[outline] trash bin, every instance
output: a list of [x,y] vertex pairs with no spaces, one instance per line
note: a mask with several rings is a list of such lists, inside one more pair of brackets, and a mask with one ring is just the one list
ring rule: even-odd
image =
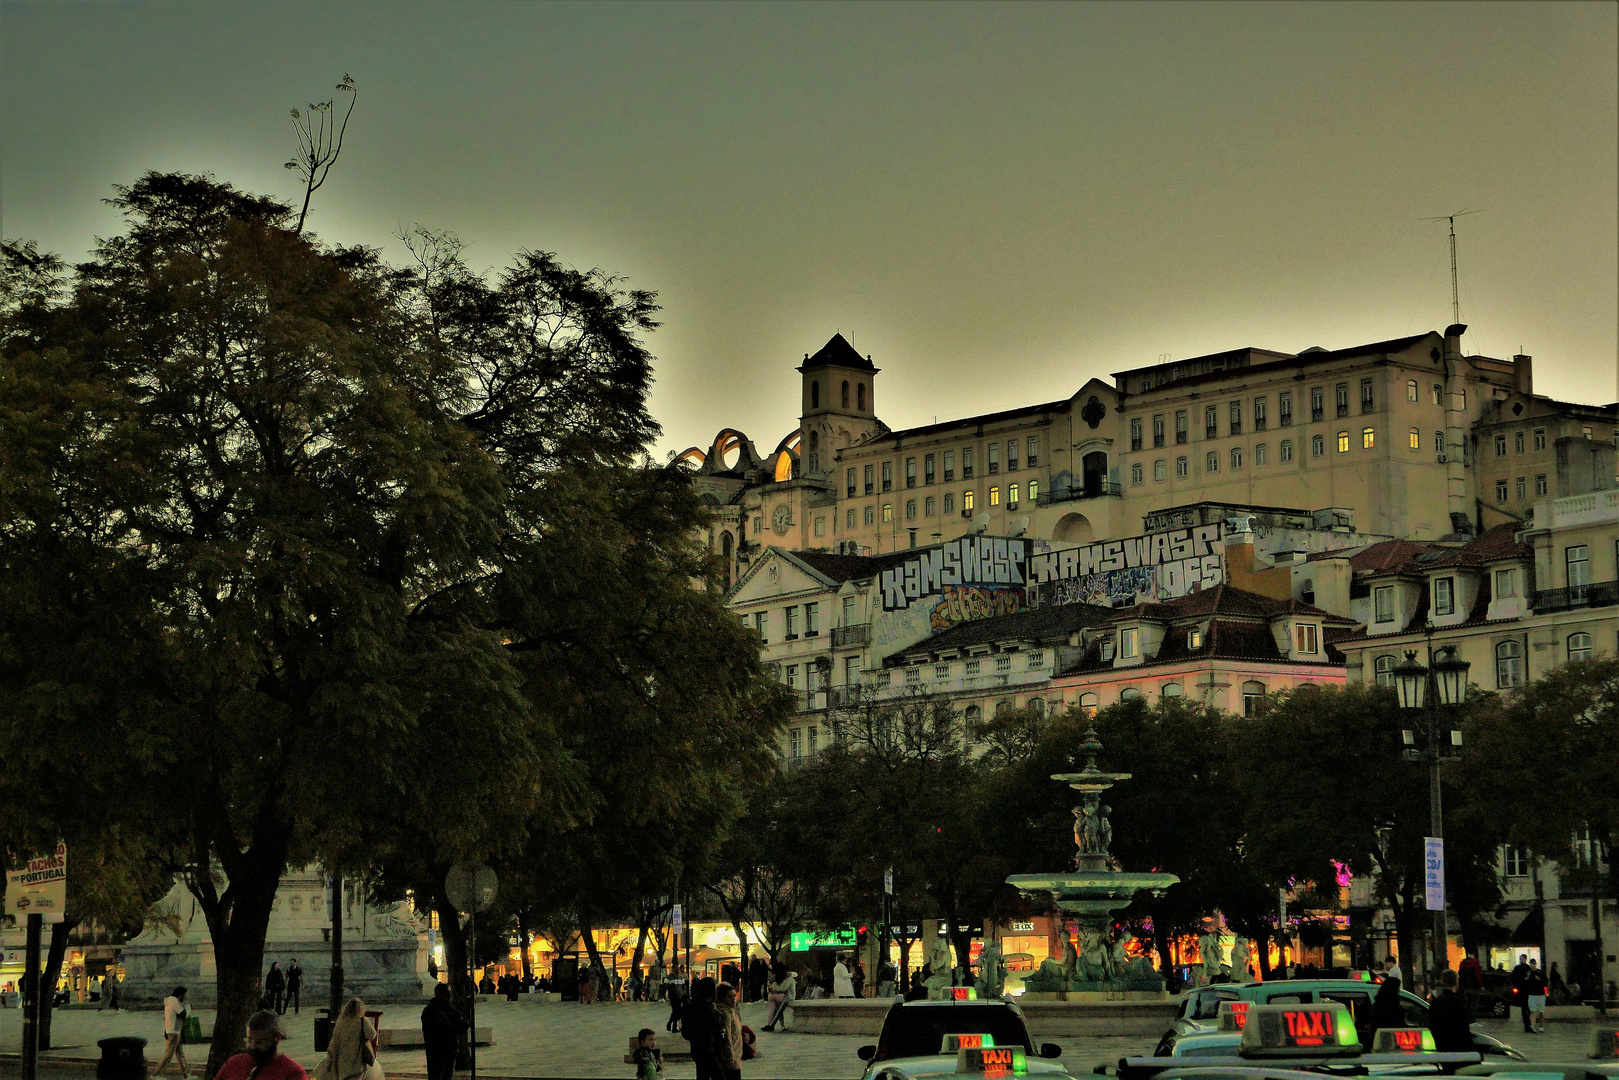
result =
[[147,1063],[143,1052],[148,1039],[132,1036],[99,1039],[97,1044],[101,1051],[95,1074],[98,1080],[143,1080],[147,1075]]
[[321,1008],[316,1010],[317,1015],[314,1021],[314,1050],[319,1053],[326,1052],[330,1044],[332,1021],[329,1008]]

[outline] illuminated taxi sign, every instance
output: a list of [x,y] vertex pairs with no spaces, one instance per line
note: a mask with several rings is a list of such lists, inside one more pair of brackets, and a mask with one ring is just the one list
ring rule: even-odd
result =
[[942,1044],[941,1053],[948,1054],[956,1054],[963,1049],[970,1049],[994,1047],[994,1040],[992,1034],[964,1033],[952,1033],[944,1035]]
[[980,1073],[987,1077],[1001,1077],[1026,1074],[1027,1068],[1024,1047],[1014,1045],[1006,1047],[983,1046],[979,1047],[963,1047],[958,1050],[956,1073]]
[[946,1000],[954,1000],[977,1001],[976,989],[972,987],[954,987],[946,989]]
[[1251,1002],[1238,1000],[1236,1001],[1222,1001],[1219,1008],[1217,1024],[1217,1030],[1222,1033],[1240,1033],[1244,1028]]
[[1589,1052],[1590,1058],[1611,1060],[1619,1057],[1619,1032],[1610,1026],[1593,1026]]
[[1359,1055],[1360,1049],[1359,1036],[1352,1018],[1343,1006],[1335,1004],[1300,1004],[1296,1005],[1255,1005],[1250,1007],[1243,1027],[1240,1051],[1244,1056]]
[[1385,1028],[1376,1030],[1372,1051],[1376,1053],[1428,1053],[1437,1052],[1432,1032],[1425,1028]]

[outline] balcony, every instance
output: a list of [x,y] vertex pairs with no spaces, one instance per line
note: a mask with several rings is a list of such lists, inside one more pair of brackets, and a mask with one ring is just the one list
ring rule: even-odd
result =
[[1533,609],[1538,613],[1554,612],[1585,608],[1613,606],[1619,603],[1619,581],[1614,581],[1573,586],[1561,589],[1537,590]]
[[832,648],[863,646],[869,643],[870,625],[854,625],[856,626],[839,627],[832,629]]
[[1069,502],[1109,496],[1120,497],[1123,493],[1123,485],[1112,481],[1102,480],[1092,482],[1081,487],[1043,492],[1038,497],[1036,501],[1038,506],[1044,507]]

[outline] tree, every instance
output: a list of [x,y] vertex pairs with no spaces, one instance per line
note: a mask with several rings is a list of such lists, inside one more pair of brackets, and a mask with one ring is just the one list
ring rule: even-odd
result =
[[285,169],[297,172],[304,184],[303,201],[293,231],[302,233],[313,192],[323,185],[341,151],[348,121],[357,102],[357,88],[353,79],[346,73],[335,90],[351,95],[348,106],[339,122],[334,111],[335,97],[322,102],[309,104],[307,114],[295,108],[290,113],[298,145],[297,154],[283,165]]

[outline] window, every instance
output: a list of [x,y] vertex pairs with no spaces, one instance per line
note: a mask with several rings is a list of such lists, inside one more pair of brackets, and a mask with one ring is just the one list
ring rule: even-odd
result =
[[1517,571],[1513,569],[1496,570],[1494,577],[1494,595],[1498,598],[1518,596],[1517,583]]
[[1570,635],[1567,641],[1567,658],[1569,662],[1590,660],[1593,649],[1592,635],[1583,632]]
[[1141,698],[1141,692],[1139,688],[1135,687],[1126,687],[1120,694],[1120,701],[1126,701],[1135,700]]
[[1454,614],[1455,607],[1454,584],[1454,578],[1448,577],[1443,577],[1433,580],[1433,606],[1435,615],[1449,615]]
[[1407,387],[1407,402],[1417,403],[1419,399],[1419,388],[1417,380],[1408,380]]
[[1505,455],[1507,451],[1507,443],[1505,434],[1501,433],[1497,433],[1493,439],[1495,455],[1499,457]]
[[1127,659],[1137,657],[1139,649],[1139,628],[1128,628],[1120,631],[1119,657]]
[[1013,439],[1007,441],[1007,467],[1008,471],[1016,471],[1019,467],[1019,447],[1018,440]]
[[841,385],[841,408],[848,409],[850,405],[850,387],[848,381],[844,380]]
[[987,462],[987,474],[992,475],[997,474],[1000,470],[1000,448],[998,443],[992,443],[988,445],[986,458]]
[[1521,500],[1527,497],[1527,477],[1520,476],[1516,478],[1514,487],[1515,491],[1515,497]]
[[[785,639],[795,641],[798,637],[798,621],[799,609],[795,606],[785,607]],[[792,672],[796,672],[796,667],[788,669]]]
[[1390,687],[1395,686],[1395,669],[1396,661],[1393,655],[1384,655],[1376,658],[1374,662],[1375,680],[1379,686]]
[[1266,430],[1267,418],[1266,399],[1262,397],[1254,398],[1253,407],[1253,431],[1258,432]]
[[1078,705],[1081,712],[1087,717],[1093,716],[1099,704],[1099,699],[1097,694],[1093,692],[1084,692],[1079,696]]
[[1176,474],[1177,478],[1187,478],[1189,475],[1189,459],[1184,456],[1176,458]]
[[972,448],[965,448],[962,452],[962,478],[965,480],[974,478],[974,452]]
[[803,756],[802,732],[802,728],[792,728],[790,734],[790,755],[793,760],[797,761],[801,761]]
[[1510,877],[1530,877],[1530,861],[1527,849],[1506,845],[1502,849],[1502,862],[1503,876]]
[[1210,439],[1218,437],[1218,414],[1217,407],[1213,405],[1205,406],[1205,437]]
[[1000,655],[995,657],[995,671],[999,673],[1011,672],[1011,655]]
[[1318,628],[1316,624],[1296,624],[1295,629],[1295,651],[1301,654],[1315,654],[1318,650]]
[[814,519],[813,533],[815,537],[824,537],[826,530],[826,518],[819,516]]
[[1311,414],[1311,421],[1318,421],[1324,418],[1324,387],[1315,387],[1310,390]]
[[928,517],[935,517],[936,509],[936,501],[934,496],[929,496],[925,499],[924,506],[924,515]]
[[1542,428],[1540,429],[1535,429],[1533,433],[1534,439],[1534,449],[1538,451],[1545,450],[1547,445],[1546,430]]
[[1414,427],[1409,429],[1408,438],[1409,448],[1412,450],[1420,450],[1421,446],[1420,430]]
[[1438,455],[1445,455],[1445,448],[1444,433],[1441,431],[1434,431],[1433,438],[1434,452]]
[[1346,431],[1340,431],[1337,435],[1337,450],[1341,453],[1347,452],[1349,448],[1349,433]]
[[1373,590],[1374,623],[1385,623],[1395,621],[1395,587],[1391,585],[1375,586]]
[[935,454],[927,454],[924,458],[924,484],[931,485],[935,483]]
[[874,524],[874,507],[870,505],[866,505],[863,511],[863,523],[868,526]]
[[1335,388],[1335,404],[1337,417],[1346,417],[1349,413],[1348,383],[1338,383]]
[[1293,460],[1293,446],[1291,440],[1283,439],[1279,444],[1279,461],[1284,462],[1289,462]]
[[905,459],[905,483],[907,489],[914,489],[917,484],[917,462],[915,457],[909,457]]
[[1497,644],[1495,648],[1497,680],[1497,688],[1511,688],[1523,684],[1523,650],[1520,642],[1508,639]]
[[1243,448],[1239,446],[1233,446],[1230,450],[1230,466],[1232,470],[1237,470],[1243,467]]
[[1144,479],[1144,469],[1142,463],[1136,462],[1131,465],[1131,478],[1132,484],[1138,485],[1143,483]]
[[1242,430],[1242,402],[1233,400],[1229,405],[1229,435],[1239,435]]
[[1187,645],[1188,649],[1196,650],[1201,648],[1203,644],[1203,632],[1201,628],[1194,627],[1188,630],[1187,637]]
[[863,382],[857,385],[857,410],[862,411],[866,410],[866,388]]
[[964,719],[968,725],[981,721],[982,717],[982,710],[980,706],[974,705],[970,705],[964,711]]
[[952,492],[946,492],[943,496],[943,513],[947,515],[955,512],[955,494]]
[[756,515],[753,519],[753,524],[752,531],[755,535],[762,533],[763,525],[763,515]]
[[1180,698],[1184,696],[1183,689],[1179,683],[1168,683],[1163,686],[1161,690],[1161,697],[1166,698]]
[[974,658],[966,661],[964,665],[964,674],[967,676],[976,676],[980,674],[981,668],[981,660]]
[[1325,444],[1323,435],[1317,434],[1311,437],[1311,450],[1312,456],[1317,457],[1323,456],[1325,452],[1324,448]]
[[1292,391],[1280,392],[1279,399],[1279,424],[1283,427],[1292,426]]
[[808,752],[809,757],[814,758],[817,752],[819,729],[818,725],[810,725],[808,728],[807,740]]
[[954,451],[948,451],[943,454],[943,481],[947,483],[955,480],[955,455]]
[[1507,500],[1508,484],[1505,479],[1498,479],[1495,483],[1495,496],[1497,502],[1504,502]]
[[1133,418],[1130,422],[1130,442],[1132,451],[1140,451],[1143,447],[1143,421],[1139,418]]
[[874,493],[874,466],[870,464],[866,464],[863,469],[864,494],[869,495]]
[[881,465],[882,492],[886,493],[892,491],[893,485],[893,466],[891,461],[883,461]]
[[820,397],[818,381],[812,381],[811,388],[811,409],[818,409],[820,405],[819,399]]
[[1266,693],[1266,687],[1264,683],[1257,681],[1245,681],[1241,689],[1245,716],[1252,716],[1257,713]]
[[1157,414],[1152,417],[1153,431],[1153,448],[1162,448],[1165,444],[1165,418],[1163,414]]
[[970,511],[974,509],[975,505],[975,492],[971,490],[967,490],[962,493],[962,505],[964,511]]
[[760,638],[761,644],[768,642],[768,612],[759,612],[754,614],[754,627]]
[[993,507],[1000,505],[1000,488],[997,486],[990,486],[988,496],[988,504]]
[[894,520],[893,504],[885,502],[882,506],[882,522],[889,523]]
[[1219,472],[1219,454],[1216,452],[1210,452],[1206,454],[1205,467],[1205,472],[1211,474]]
[[1592,440],[1594,433],[1592,425],[1582,425],[1582,438],[1588,441]]
[[856,686],[859,681],[859,657],[844,657],[844,686]]
[[1525,451],[1525,436],[1523,430],[1514,431],[1514,453],[1522,453]]
[[1039,464],[1039,435],[1031,435],[1026,438],[1027,447],[1026,445],[1027,452],[1026,457],[1028,466],[1032,468]]
[[908,521],[917,519],[917,505],[915,499],[905,501],[905,517]]
[[857,470],[853,467],[849,467],[846,471],[846,495],[851,498],[856,496],[857,492]]
[[1360,380],[1360,401],[1362,414],[1374,411],[1373,379],[1368,378]]
[[1184,444],[1188,442],[1188,419],[1186,411],[1176,411],[1175,416],[1175,438],[1176,444]]
[[1039,497],[1039,483],[1036,479],[1028,482],[1028,498],[1030,502],[1037,502]]
[[1443,389],[1441,384],[1433,384],[1431,388],[1431,400],[1433,405],[1438,406],[1443,405]]
[[1590,571],[1589,550],[1587,545],[1569,546],[1565,550],[1566,583],[1570,592],[1570,600],[1574,602],[1584,602],[1590,580]]
[[[855,622],[856,604],[856,599],[852,596],[842,598],[842,626],[849,627],[853,626]],[[850,662],[846,660],[846,665]]]
[[1008,486],[1008,503],[1011,508],[1015,508],[1018,506],[1020,494],[1019,490],[1020,484],[1013,483]]
[[805,628],[805,638],[814,637],[819,635],[819,602],[804,604]]
[[1548,479],[1547,474],[1537,474],[1535,480],[1535,492],[1537,496],[1544,496],[1548,494]]
[[935,681],[940,681],[947,680],[950,676],[950,666],[947,664],[936,664],[933,669],[933,677]]
[[1110,662],[1114,660],[1116,644],[1111,635],[1100,642],[1100,650],[1101,660],[1105,662]]
[[1367,427],[1362,430],[1361,436],[1363,449],[1370,449],[1374,448],[1375,442],[1375,437],[1374,428]]
[[1153,470],[1154,482],[1161,482],[1167,479],[1167,462],[1163,459],[1158,459],[1154,461]]

